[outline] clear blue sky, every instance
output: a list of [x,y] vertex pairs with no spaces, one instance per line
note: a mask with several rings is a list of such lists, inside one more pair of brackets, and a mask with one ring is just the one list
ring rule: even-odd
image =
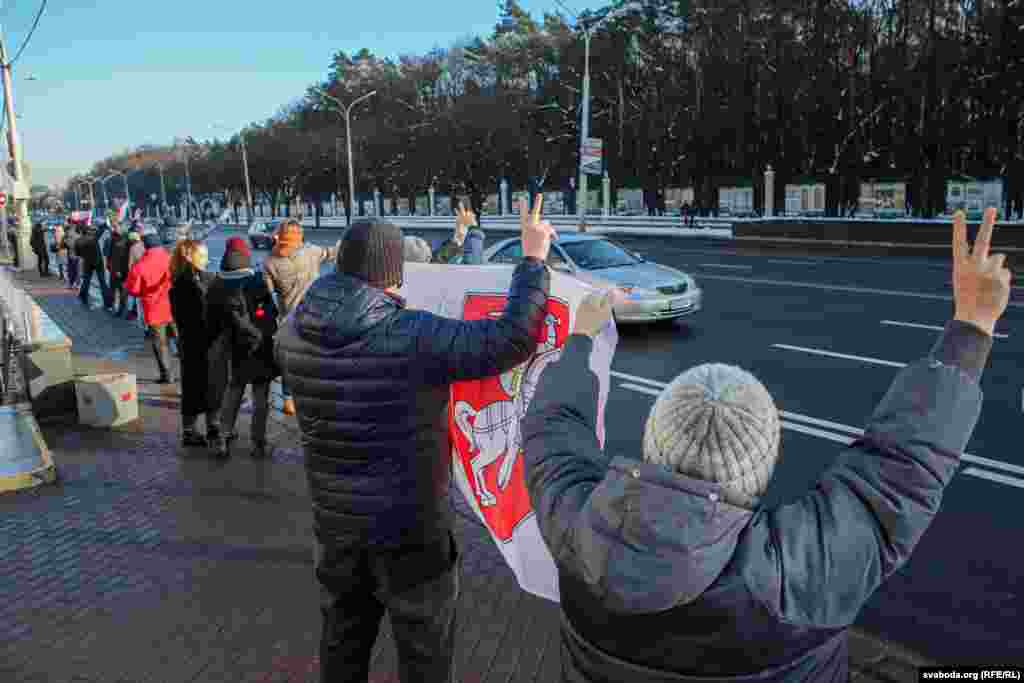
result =
[[[288,2],[244,2],[240,0],[50,0],[35,33],[14,69],[14,95],[19,131],[34,184],[61,184],[73,173],[87,171],[94,162],[113,153],[143,144],[170,144],[176,136],[212,137],[211,123],[234,127],[271,116],[283,105],[304,93],[306,87],[325,78],[333,53],[368,48],[380,55],[420,53],[463,37],[490,33],[498,17],[497,0],[446,0],[438,4],[414,0],[292,0]],[[0,15],[9,56],[13,56],[25,38],[41,0],[2,0]],[[522,0],[521,4],[537,18],[559,9],[555,0]],[[605,5],[591,0],[565,0],[575,10]]]

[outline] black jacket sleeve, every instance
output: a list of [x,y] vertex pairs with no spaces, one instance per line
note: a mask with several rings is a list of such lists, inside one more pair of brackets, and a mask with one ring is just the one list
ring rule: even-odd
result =
[[980,414],[982,395],[977,382],[991,347],[991,339],[970,325],[950,323],[930,356],[902,369],[872,416],[863,435],[843,451],[812,492],[793,503],[768,512],[753,530],[749,547],[764,549],[766,562],[748,563],[750,567],[771,567],[771,571],[756,571],[747,580],[758,586],[754,593],[769,597],[769,607],[789,622],[820,628],[841,628],[853,623],[863,605],[883,581],[904,565],[939,510],[944,489],[953,477]]
[[521,425],[526,484],[542,537],[559,566],[571,566],[579,548],[580,534],[591,533],[580,520],[586,518],[592,492],[601,484],[607,471],[607,465],[595,433],[600,382],[588,364],[594,341],[583,335],[571,335],[563,348],[560,358],[545,369]]
[[421,368],[426,384],[442,385],[454,382],[496,376],[526,361],[536,350],[539,332],[545,316],[550,283],[550,274],[545,263],[535,259],[525,259],[514,272],[504,313],[499,319],[485,319],[469,321],[447,318],[424,312],[418,313],[414,330],[416,351],[422,362]]

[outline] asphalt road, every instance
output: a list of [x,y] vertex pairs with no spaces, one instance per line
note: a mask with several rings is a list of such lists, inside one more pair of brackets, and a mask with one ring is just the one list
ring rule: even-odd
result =
[[[718,249],[686,240],[621,239],[649,259],[691,272],[704,290],[704,311],[683,322],[623,328],[613,368],[613,390],[607,407],[608,451],[639,459],[644,420],[660,388],[685,369],[704,362],[734,363],[750,371],[766,385],[783,414],[782,457],[768,494],[768,504],[791,500],[805,492],[864,424],[902,365],[927,355],[953,311],[949,259],[928,258],[856,259],[804,254],[798,251]],[[1024,552],[1019,541],[1024,533],[1024,453],[1017,436],[1024,410],[1024,349],[1017,338],[1024,335],[1024,291],[1017,289],[1002,323],[982,385],[985,405],[960,472],[947,491],[942,510],[907,565],[880,588],[861,614],[860,627],[942,661],[981,665],[1024,662]],[[210,235],[211,268],[218,267],[225,235]],[[311,241],[328,244],[340,235],[333,231],[311,236]],[[435,240],[443,236],[438,231],[408,231]],[[257,262],[267,252],[254,252]]]

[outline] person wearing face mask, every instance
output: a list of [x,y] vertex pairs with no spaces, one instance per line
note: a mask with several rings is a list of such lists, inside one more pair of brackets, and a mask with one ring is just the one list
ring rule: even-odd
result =
[[[223,371],[226,366],[223,362],[212,362],[217,355],[209,352],[209,334],[207,322],[207,290],[217,276],[206,271],[209,258],[207,247],[199,241],[187,239],[177,243],[170,261],[171,283],[170,296],[172,314],[178,333],[181,370],[181,411],[184,447],[204,446],[220,437],[219,410],[226,384]],[[206,437],[195,430],[199,415],[205,415]]]

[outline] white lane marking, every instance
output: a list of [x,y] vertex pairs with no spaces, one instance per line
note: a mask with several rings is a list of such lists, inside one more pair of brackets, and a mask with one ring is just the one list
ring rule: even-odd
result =
[[[886,325],[899,326],[913,328],[925,329],[939,331],[944,331],[945,327],[941,326],[887,320],[882,320],[881,324]],[[994,338],[1008,338],[1009,335],[1002,333],[994,333]]]
[[790,265],[799,265],[803,266],[812,265],[820,265],[822,261],[816,261],[810,260],[804,261],[780,259],[764,259],[764,262],[768,263]]
[[704,267],[727,268],[748,270],[753,268],[753,266],[747,265],[725,264],[702,263],[697,266]]
[[[864,435],[864,430],[840,423],[811,417],[796,413],[780,410],[781,417],[823,427],[827,427],[856,436]],[[960,458],[964,461],[1024,476],[1024,466],[1017,465],[970,454],[965,452]],[[620,387],[653,396],[660,396],[660,390],[652,387],[629,383],[622,383]],[[661,387],[665,386],[663,383],[612,370],[612,375]],[[835,435],[838,440],[839,435]]]
[[1024,489],[1024,480],[996,473],[989,472],[970,467],[963,470],[963,474],[973,476],[1019,488]]
[[645,384],[650,384],[662,388],[668,385],[667,383],[649,379],[613,370],[609,373],[615,377]]
[[[870,288],[803,282],[787,281],[722,275],[700,274],[701,280],[718,280],[744,283],[815,289],[819,290],[908,297],[944,301],[953,301],[953,297],[949,295],[931,294]],[[1011,302],[1007,306],[1015,308],[1024,308],[1024,302]]]
[[772,344],[773,347],[783,349],[803,352],[808,354],[840,358],[893,367],[906,367],[906,363],[901,363],[867,357],[846,354],[783,344]]

